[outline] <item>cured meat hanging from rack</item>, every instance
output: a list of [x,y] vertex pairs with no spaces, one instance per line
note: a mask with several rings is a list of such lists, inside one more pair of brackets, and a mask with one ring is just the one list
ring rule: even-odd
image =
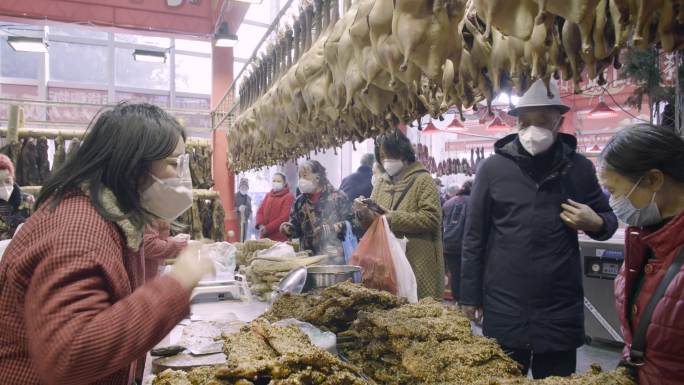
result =
[[66,152],[65,141],[62,135],[58,135],[55,140],[55,152],[53,160],[53,164],[52,171],[59,169],[64,163],[66,159]]
[[211,174],[212,151],[209,145],[186,144],[186,152],[190,158],[190,168],[193,185],[201,189],[209,189],[214,185]]
[[212,218],[211,239],[218,242],[226,240],[224,221],[225,217],[225,213],[219,198],[212,201]]
[[198,203],[199,215],[201,220],[202,232],[203,238],[211,238],[212,217],[211,212],[211,200],[202,199],[198,199],[197,202]]
[[22,147],[19,162],[15,164],[16,168],[16,182],[21,186],[35,186],[41,184],[40,173],[38,167],[38,151],[35,143],[35,139],[29,138],[24,138],[22,141]]
[[41,185],[49,178],[51,174],[50,167],[48,149],[48,140],[44,135],[38,139],[37,144],[37,163],[39,174],[39,185]]
[[67,152],[67,157],[71,157],[80,147],[81,141],[77,138],[73,138],[70,143]]
[[203,239],[202,228],[203,226],[200,214],[200,211],[198,203],[199,199],[194,199],[190,211],[190,216],[191,220],[190,225],[190,234],[192,239],[199,240]]

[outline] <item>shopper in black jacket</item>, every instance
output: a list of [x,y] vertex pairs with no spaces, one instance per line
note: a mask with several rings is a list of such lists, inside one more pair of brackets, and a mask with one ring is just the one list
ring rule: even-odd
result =
[[495,155],[485,160],[478,171],[469,204],[462,257],[461,303],[465,312],[472,320],[480,307],[483,311],[483,331],[485,335],[496,339],[510,356],[523,365],[524,374],[531,368],[534,378],[544,378],[552,375],[567,376],[575,371],[576,349],[584,342],[582,274],[577,231],[581,230],[595,240],[608,240],[617,229],[617,221],[598,183],[593,163],[576,153],[576,138],[570,135],[557,133],[568,107],[561,104],[556,85],[552,83],[554,98],[550,99],[542,82],[538,80],[521,99],[517,108],[508,113],[518,116],[518,134],[510,135],[498,141],[495,146]]
[[454,301],[458,302],[460,298],[461,266],[461,256],[467,206],[472,187],[473,181],[467,180],[456,194],[445,202],[444,207],[443,236],[444,256],[450,275],[450,287]]
[[340,191],[344,192],[349,201],[353,201],[357,198],[361,196],[369,198],[373,190],[372,181],[372,174],[373,176],[372,168],[375,161],[374,154],[365,154],[361,160],[361,165],[357,170],[357,171],[344,178],[340,187]]

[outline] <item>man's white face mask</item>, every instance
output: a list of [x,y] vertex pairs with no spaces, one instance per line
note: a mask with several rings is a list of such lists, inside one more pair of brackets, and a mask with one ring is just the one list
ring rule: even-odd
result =
[[556,140],[556,134],[560,124],[560,117],[553,122],[543,123],[543,124],[535,121],[534,124],[527,124],[526,119],[519,119],[517,125],[519,130],[518,133],[518,137],[521,144],[526,151],[533,156],[543,153],[550,149]]

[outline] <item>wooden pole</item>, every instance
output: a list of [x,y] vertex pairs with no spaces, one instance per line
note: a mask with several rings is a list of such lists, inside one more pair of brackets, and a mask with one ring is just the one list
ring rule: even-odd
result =
[[[203,189],[193,189],[193,197],[196,199],[206,199],[213,200],[219,198],[219,192],[215,191]],[[30,194],[36,196],[40,193],[42,186],[25,186],[21,187],[22,192]]]
[[12,105],[9,107],[8,128],[5,130],[8,143],[14,143],[18,142],[18,130],[24,126],[24,118],[23,109],[18,105]]
[[[10,119],[8,129],[2,128],[0,130],[0,136],[5,137],[11,142],[11,135],[17,135],[15,141],[18,141],[18,138],[36,138],[45,137],[49,139],[54,139],[60,136],[68,140],[74,138],[81,139],[85,136],[85,131],[79,130],[71,130],[35,128],[23,128],[23,126],[12,126],[12,109],[10,109]],[[187,138],[187,144],[190,144],[200,146],[211,146],[211,140],[206,138]]]

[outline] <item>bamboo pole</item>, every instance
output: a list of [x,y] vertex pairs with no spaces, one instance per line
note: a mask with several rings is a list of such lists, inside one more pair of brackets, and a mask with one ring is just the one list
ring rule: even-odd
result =
[[[82,139],[86,132],[82,130],[76,130],[60,129],[56,130],[52,129],[32,128],[24,128],[20,125],[16,132],[17,138],[36,138],[45,137],[53,140],[59,136],[61,136],[66,139],[74,139],[72,138]],[[187,139],[187,144],[202,146],[211,146],[211,140],[204,138],[196,138],[192,137]],[[4,128],[0,128],[0,136],[5,137],[11,142],[9,135],[13,134],[12,130],[13,126],[10,124],[9,129]]]
[[16,105],[11,105],[9,109],[8,128],[5,130],[8,141],[8,143],[13,143],[18,142],[18,129],[23,128],[24,122],[24,117],[23,110],[20,106]]
[[213,142],[209,139],[203,138],[195,138],[191,137],[186,140],[186,144],[191,145],[207,147],[211,147],[212,143]]
[[35,197],[38,196],[42,187],[43,186],[23,186],[25,187],[20,187],[21,191],[24,193],[32,195]]
[[[81,139],[84,135],[86,131],[70,130],[54,130],[50,129],[30,128],[20,128],[17,133],[18,138],[36,138],[45,137],[49,139],[54,139],[60,136],[66,139],[76,138]],[[3,128],[4,129],[0,129],[0,136],[4,137],[8,137],[8,130]]]
[[[193,189],[193,199],[208,199],[213,200],[219,198],[219,192],[215,191],[203,189]],[[19,188],[21,188],[22,192],[30,194],[35,196],[39,195],[42,186],[24,186]]]
[[193,198],[198,199],[211,199],[211,200],[219,198],[219,194],[217,191],[202,189],[193,189]]

